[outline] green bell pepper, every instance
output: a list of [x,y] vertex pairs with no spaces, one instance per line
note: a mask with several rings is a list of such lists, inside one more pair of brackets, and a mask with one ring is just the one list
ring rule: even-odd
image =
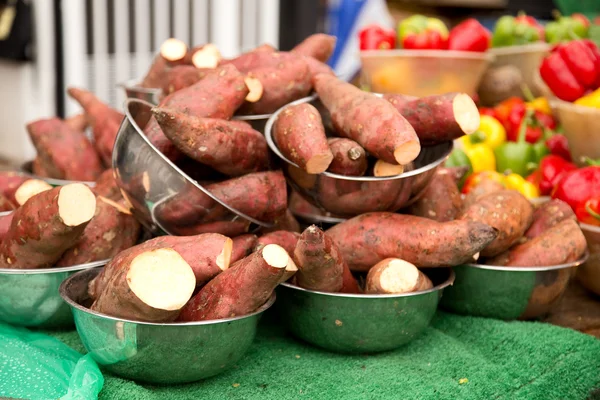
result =
[[451,153],[445,163],[445,166],[450,167],[461,167],[465,166],[468,167],[468,171],[463,176],[458,183],[459,190],[463,186],[468,176],[472,174],[473,170],[471,162],[469,158],[463,150],[456,147]]
[[533,145],[525,141],[527,126],[528,122],[532,119],[534,111],[528,109],[520,125],[518,138],[516,142],[507,142],[495,149],[495,153],[498,172],[503,173],[510,172],[515,173],[524,177],[528,176],[532,169],[535,169],[537,155]]
[[588,29],[582,21],[578,19],[570,17],[561,17],[556,21],[551,22],[546,25],[546,41],[551,44],[555,44],[560,42],[586,38],[588,37]]
[[539,41],[541,39],[539,31],[533,26],[518,22],[515,17],[509,16],[502,16],[496,23],[492,38],[492,47],[500,47],[526,44]]

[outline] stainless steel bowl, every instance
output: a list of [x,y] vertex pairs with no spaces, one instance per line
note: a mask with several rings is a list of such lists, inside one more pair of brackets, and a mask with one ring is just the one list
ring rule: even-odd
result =
[[[265,129],[265,137],[270,148],[282,161],[282,168],[289,184],[303,197],[314,205],[341,218],[348,218],[368,212],[379,211],[389,211],[394,212],[409,205],[416,200],[429,183],[437,168],[446,160],[453,148],[453,143],[449,142],[427,147],[423,147],[411,170],[399,175],[389,177],[355,176],[347,176],[326,172],[314,175],[307,173],[283,155],[274,140],[272,131],[273,125],[279,114],[286,106],[273,114],[267,122]],[[311,96],[292,102],[288,106],[311,102],[320,111],[326,127],[330,117],[316,96]]]
[[146,101],[154,105],[158,105],[162,98],[163,93],[161,88],[146,88],[138,86],[140,80],[134,79],[135,80],[130,80],[118,85],[125,91],[127,98],[133,99],[137,99]]
[[65,279],[77,272],[106,264],[107,260],[95,262],[68,267],[40,269],[0,269],[0,321],[14,325],[51,329],[68,328],[73,325],[73,316],[69,307],[61,298],[58,288]]
[[570,263],[546,267],[515,267],[493,266],[477,264],[467,264],[455,267],[456,279],[454,285],[446,290],[444,297],[440,303],[443,308],[455,313],[507,320],[519,319],[524,320],[537,318],[546,314],[560,301],[569,281],[574,275],[577,267],[585,262],[588,257],[587,252],[581,259]]
[[88,283],[101,271],[100,267],[80,272],[65,280],[60,287],[61,296],[71,306],[75,319],[76,328],[84,346],[96,362],[111,373],[129,379],[156,384],[177,384],[197,381],[222,373],[237,363],[249,348],[255,337],[257,324],[262,313],[272,306],[275,301],[275,294],[259,309],[254,313],[240,317],[210,321],[160,324],[140,322],[116,318],[92,311],[88,308],[90,301],[87,291]]
[[[173,235],[186,235],[192,225],[197,226],[206,222],[226,222],[248,224],[252,226],[273,227],[271,221],[259,221],[238,211],[215,197],[204,187],[192,179],[166,157],[148,141],[143,130],[151,116],[152,104],[140,100],[130,99],[125,102],[125,113],[126,117],[121,125],[113,150],[113,167],[116,172],[116,180],[123,194],[133,207],[135,215],[146,228],[156,234],[165,233]],[[174,217],[166,212],[164,206],[167,202],[207,196],[229,211],[217,221],[204,219],[203,210],[191,210],[182,217]]]
[[287,283],[281,284],[277,291],[278,300],[277,305],[281,319],[293,335],[311,344],[331,351],[343,353],[371,353],[392,350],[408,343],[418,337],[429,325],[436,311],[438,303],[444,289],[454,282],[454,273],[450,268],[421,270],[437,285],[429,290],[405,294],[389,295],[369,295],[330,293],[307,290]]
[[262,114],[260,115],[242,115],[234,116],[233,119],[243,121],[249,123],[255,130],[264,134],[266,124],[268,120],[272,114]]
[[577,269],[577,277],[580,283],[588,290],[600,296],[600,227],[584,223],[580,223],[580,226],[586,238],[590,255],[586,262]]
[[53,186],[62,186],[73,183],[83,183],[91,187],[94,187],[96,183],[92,181],[75,181],[59,179],[45,177],[41,177],[34,174],[33,175],[32,166],[33,161],[29,161],[22,164],[20,169],[24,173],[32,178],[42,180]]

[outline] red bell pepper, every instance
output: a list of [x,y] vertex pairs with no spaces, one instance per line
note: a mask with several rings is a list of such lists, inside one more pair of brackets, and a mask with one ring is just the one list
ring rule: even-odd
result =
[[597,225],[600,225],[600,219],[595,218],[593,214],[598,214],[598,199],[600,199],[600,166],[596,165],[590,166],[568,172],[563,176],[557,184],[552,194],[552,197],[562,200],[569,204],[581,222]]
[[541,41],[545,41],[545,30],[543,26],[533,17],[525,14],[526,13],[520,13],[515,19],[515,23],[521,24],[528,25],[534,28],[538,31],[538,39]]
[[597,79],[599,71],[597,69],[595,56],[591,49],[582,41],[576,40],[558,48],[558,52],[572,73],[580,84],[586,88],[590,88]]
[[597,78],[593,85],[593,89],[600,87],[600,50],[594,42],[588,39],[581,40],[591,51],[594,56],[595,63],[596,67],[597,72],[598,70]]
[[546,145],[549,149],[550,153],[561,157],[567,161],[571,162],[572,159],[567,138],[561,134],[555,134],[546,140]]
[[473,18],[468,18],[456,26],[450,31],[448,41],[448,49],[451,50],[478,52],[485,52],[490,47],[491,39],[491,32],[475,19]]
[[359,33],[359,40],[360,50],[378,50],[395,49],[395,31],[389,31],[377,25],[369,25],[361,30]]
[[517,105],[523,105],[525,104],[524,100],[518,97],[511,97],[499,103],[495,108],[494,106],[495,116],[504,126],[507,131],[508,131],[510,127],[508,123],[508,119],[511,112],[513,108]]
[[560,54],[560,49],[544,58],[540,67],[540,74],[545,83],[556,96],[563,100],[571,102],[583,96],[585,92],[585,88],[581,85],[569,68],[567,64]]
[[561,157],[552,154],[546,156],[541,160],[539,168],[540,176],[539,188],[542,195],[547,195],[551,194],[554,188],[564,175],[578,168],[575,165],[565,160]]
[[495,108],[485,107],[480,107],[479,110],[479,114],[482,115],[486,115],[491,116],[497,119],[496,112],[494,109]]
[[[523,103],[514,105],[508,116],[507,123],[507,141],[517,141],[519,131],[524,118],[526,114],[526,105]],[[529,121],[527,123],[525,139],[528,143],[536,143],[543,137],[543,127],[537,124],[534,113],[534,117]]]
[[446,49],[448,42],[448,30],[446,26],[441,20],[416,14],[401,21],[398,27],[398,39],[403,49],[426,49],[433,50]]
[[542,178],[541,173],[542,172],[538,169],[536,170],[528,176],[526,177],[526,181],[527,181],[533,184],[539,190],[540,183]]

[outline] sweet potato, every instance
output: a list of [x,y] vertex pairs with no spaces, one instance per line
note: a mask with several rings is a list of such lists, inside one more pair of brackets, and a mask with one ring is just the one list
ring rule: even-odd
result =
[[6,238],[11,226],[13,217],[14,217],[14,213],[9,213],[0,216],[0,241],[2,241]]
[[262,246],[269,244],[276,244],[282,247],[291,255],[293,254],[300,236],[301,235],[295,232],[283,231],[275,231],[262,236],[257,240],[256,245],[257,249]]
[[24,205],[23,204],[32,197],[44,191],[52,189],[52,186],[46,182],[42,180],[36,179],[31,179],[24,182],[16,191],[14,196],[18,206]]
[[228,318],[245,315],[253,312],[267,301],[283,276],[288,265],[290,257],[284,249],[271,243],[258,251],[232,265],[229,269],[220,274],[208,283],[188,302],[179,315],[179,321],[198,321]]
[[534,238],[522,244],[515,246],[508,251],[486,261],[488,265],[534,267],[535,266],[550,266],[562,264],[578,260],[585,253],[587,246],[586,240],[577,222],[571,219],[567,219],[545,230]]
[[327,170],[333,158],[333,155],[329,147],[320,115],[316,108],[307,103],[303,103],[296,105],[287,107],[280,112],[273,126],[273,136],[279,149],[285,157],[296,164],[310,174],[318,174]]
[[92,93],[86,90],[77,88],[68,88],[68,94],[82,106],[89,123],[93,127],[94,146],[106,167],[112,166],[112,152],[119,128],[124,118],[123,114],[111,108],[100,100]]
[[97,197],[96,210],[93,218],[84,231],[78,242],[64,253],[56,265],[60,267],[82,264],[111,258],[122,251],[135,245],[139,237],[141,229],[139,223],[123,205],[102,197]]
[[30,177],[20,173],[12,171],[0,171],[0,193],[5,197],[12,203],[16,205],[18,204],[14,196],[17,189],[26,181],[30,179]]
[[264,44],[244,53],[235,58],[228,60],[221,60],[220,66],[221,65],[231,64],[238,70],[243,73],[247,73],[258,68],[272,67],[276,60],[272,57],[273,53],[277,53],[276,49],[269,45]]
[[267,169],[269,165],[269,151],[264,136],[249,125],[240,121],[228,121],[219,119],[194,117],[175,109],[157,107],[152,110],[155,118],[166,137],[173,142],[177,149],[189,157],[222,173],[231,176],[238,176]]
[[447,93],[445,94],[425,97],[406,102],[398,101],[391,102],[398,111],[413,127],[422,145],[435,144],[456,139],[466,134],[471,134],[479,128],[480,120],[478,109],[475,103],[467,93]]
[[76,131],[85,131],[85,130],[88,126],[89,122],[85,114],[81,113],[65,119],[65,123],[72,129]]
[[454,220],[461,210],[462,206],[462,199],[456,183],[455,177],[446,169],[439,169],[432,179],[421,198],[414,203],[409,208],[409,212],[413,215],[431,219],[440,222],[444,222]]
[[514,190],[505,190],[498,192],[487,194],[465,209],[460,213],[459,218],[463,220],[481,222],[498,230],[498,236],[481,251],[482,257],[492,257],[501,253],[508,249],[520,239],[531,224],[533,216],[533,208],[530,202],[521,194]]
[[[150,240],[122,251],[113,258],[96,278],[88,284],[88,293],[92,299],[98,298],[105,290],[110,282],[124,270],[128,268],[128,262],[138,255],[161,249],[170,249],[177,253],[191,269],[194,280],[194,286],[199,286],[208,281],[229,267],[232,253],[232,239],[216,233],[207,233],[194,236],[183,237],[173,236],[162,236]],[[157,258],[157,262],[162,261]]]
[[[192,116],[207,118],[230,119],[243,102],[248,93],[248,89],[245,84],[243,75],[232,65],[225,65],[208,72],[205,77],[193,85],[170,94],[161,101],[159,106],[178,110]],[[180,159],[182,155],[175,147],[171,141],[166,137],[155,119],[151,118],[144,129],[146,136],[163,154],[173,161]]]
[[399,258],[411,263],[420,268],[427,267],[439,267],[459,265],[469,260],[491,242],[498,234],[495,229],[481,222],[458,220],[442,223],[419,217],[383,212],[362,214],[341,223],[325,231],[339,247],[344,259],[352,271],[367,271],[374,265],[387,258]]
[[253,234],[245,234],[233,238],[233,245],[231,259],[231,263],[234,263],[250,255],[253,251],[256,245],[258,237]]
[[297,285],[304,288],[311,290],[331,292],[337,292],[342,289],[343,283],[344,260],[337,246],[328,235],[314,225],[312,225],[305,230],[299,238],[293,254],[294,261],[298,267],[298,271],[295,278]]
[[398,111],[398,109],[402,109],[407,104],[410,102],[418,99],[418,97],[399,94],[384,94],[383,97],[385,99],[393,105]]
[[4,195],[0,194],[0,212],[4,212],[11,211],[17,208],[17,205],[16,205],[6,198]]
[[506,188],[502,183],[489,179],[484,179],[470,190],[467,194],[464,199],[463,206],[463,210],[469,207],[478,201],[482,197],[492,193],[495,193],[506,190]]
[[368,164],[366,152],[360,145],[351,139],[341,138],[328,138],[328,145],[333,155],[333,159],[327,171],[332,173],[349,176],[363,176],[368,168]]
[[197,68],[216,68],[219,64],[221,60],[221,56],[220,52],[216,46],[210,43],[198,46],[197,46],[189,50],[186,55],[183,61],[184,63],[189,64]]
[[533,216],[533,221],[532,223],[525,233],[526,238],[531,239],[536,237],[546,230],[567,219],[577,221],[577,218],[571,207],[566,203],[558,199],[553,199],[535,209]]
[[308,66],[311,79],[311,85],[315,86],[314,85],[315,79],[318,74],[326,74],[330,75],[335,76],[335,72],[326,64],[312,57],[303,57],[304,61],[306,62]]
[[394,258],[389,258],[379,262],[370,269],[367,275],[366,281],[365,292],[369,294],[396,294],[407,293],[431,289],[433,285],[430,279],[412,264],[400,259]]
[[274,112],[281,107],[295,100],[299,99],[308,95],[312,88],[310,71],[307,63],[302,57],[291,53],[279,52],[265,54],[273,59],[273,66],[262,67],[251,70],[247,76],[258,80],[262,84],[263,92],[262,96],[259,101],[251,102],[247,102],[240,108],[240,113],[249,115],[264,114],[269,114]]
[[118,201],[122,199],[122,196],[114,175],[114,170],[111,168],[104,171],[95,182],[96,184],[92,189],[95,194],[114,201]]
[[47,170],[44,168],[42,159],[38,156],[36,156],[32,162],[31,166],[31,170],[34,175],[38,177],[42,177],[49,178],[51,177]]
[[357,281],[346,262],[344,262],[344,268],[342,278],[343,278],[342,283],[342,287],[339,292],[341,293],[356,294],[362,293]]
[[96,199],[87,185],[76,183],[54,188],[38,194],[30,199],[13,213],[13,217],[10,228],[5,238],[0,244],[0,268],[26,269],[50,267],[59,260],[63,253],[78,241],[85,228],[93,216],[96,208]]
[[73,130],[63,121],[57,118],[33,121],[27,125],[27,131],[37,151],[42,166],[53,178],[70,180],[93,181],[100,175],[103,169],[101,162],[94,148],[83,132]]
[[233,221],[221,221],[202,223],[198,223],[190,225],[171,227],[172,233],[182,236],[190,236],[208,233],[218,233],[230,237],[234,237],[245,234],[249,231],[250,223],[249,221],[242,219],[238,219]]
[[293,48],[292,52],[305,56],[312,57],[321,62],[327,62],[327,61],[333,53],[336,43],[336,38],[337,37],[320,33],[316,33],[309,36]]
[[192,65],[178,65],[168,71],[165,77],[162,88],[164,94],[167,95],[192,85],[204,78],[207,72],[205,69],[199,69]]
[[396,110],[393,105],[384,99],[379,98],[337,78],[326,74],[319,74],[315,80],[315,89],[324,105],[330,111],[335,130],[342,136],[355,140],[370,153],[377,158],[392,164],[396,163],[404,165],[412,161],[419,155],[421,146],[414,130],[406,120]]
[[140,87],[147,88],[161,88],[167,72],[169,68],[183,62],[187,54],[188,50],[186,44],[177,39],[171,38],[163,42],[158,55],[157,54],[146,75],[139,84]]
[[278,218],[275,219],[273,226],[268,228],[264,227],[263,226],[260,230],[261,234],[265,234],[281,230],[298,233],[301,231],[300,225],[298,221],[290,210],[289,207],[284,214]]

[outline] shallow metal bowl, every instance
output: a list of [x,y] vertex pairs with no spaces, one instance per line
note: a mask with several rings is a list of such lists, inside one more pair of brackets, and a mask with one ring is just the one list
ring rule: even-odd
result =
[[[165,233],[173,235],[189,235],[194,228],[205,223],[232,223],[268,227],[274,226],[271,221],[259,221],[236,210],[215,197],[205,188],[187,175],[149,142],[143,131],[151,116],[152,104],[140,100],[130,99],[125,102],[125,118],[120,127],[113,151],[113,165],[117,182],[126,198],[131,204],[136,217],[147,229],[156,234]],[[180,216],[168,212],[167,204],[178,204],[169,202],[185,201],[190,198],[202,198],[207,196],[215,202],[226,208],[229,212],[217,219],[206,220],[205,209],[191,209]],[[200,163],[197,168],[202,168]]]
[[545,267],[512,267],[469,264],[454,267],[456,278],[454,285],[446,290],[444,297],[440,303],[443,308],[455,313],[507,320],[519,319],[524,320],[537,318],[546,314],[560,301],[569,281],[575,274],[576,268],[588,259],[587,252],[581,259],[570,263]]
[[587,241],[587,244],[590,255],[586,262],[577,269],[577,277],[581,284],[588,290],[600,296],[600,227],[588,224],[580,223],[581,228]]
[[78,271],[86,270],[91,268],[105,265],[107,260],[67,267],[39,269],[0,269],[0,321],[13,325],[51,329],[70,328],[73,324],[73,316],[69,307],[62,299],[59,293],[59,287],[64,280]]
[[305,103],[312,103],[321,113],[325,126],[329,125],[330,116],[316,96],[311,96],[293,102],[275,112],[268,120],[265,129],[265,137],[270,148],[282,161],[282,168],[288,182],[300,195],[314,205],[341,218],[348,218],[368,212],[379,211],[389,211],[393,212],[409,205],[417,199],[429,183],[437,168],[446,160],[453,148],[453,142],[448,142],[432,146],[422,147],[420,154],[413,163],[411,170],[399,175],[387,177],[359,176],[347,176],[326,172],[319,174],[308,174],[287,158],[281,153],[273,137],[273,126],[280,112],[289,106]]
[[258,322],[262,313],[272,306],[275,301],[275,294],[260,308],[254,313],[239,317],[209,321],[159,324],[134,321],[112,317],[92,311],[88,308],[91,302],[88,296],[88,284],[102,269],[96,268],[78,273],[63,282],[60,288],[61,297],[71,306],[74,315],[76,328],[84,346],[98,364],[115,375],[134,380],[157,384],[176,384],[192,382],[214,376],[227,370],[237,363],[250,347],[254,339]]
[[431,279],[435,286],[429,290],[404,294],[382,295],[371,295],[330,293],[307,290],[287,283],[281,284],[277,291],[277,307],[282,320],[293,335],[314,345],[334,352],[347,353],[371,353],[392,350],[410,342],[419,336],[429,325],[436,311],[438,303],[444,289],[454,282],[454,273],[450,268],[421,270]]
[[139,80],[135,79],[124,82],[118,85],[120,87],[125,91],[127,98],[143,100],[148,102],[154,105],[158,105],[162,97],[163,93],[161,88],[146,88],[139,86]]
[[41,177],[34,174],[33,175],[32,166],[33,161],[29,161],[22,164],[20,169],[25,175],[29,176],[34,179],[42,180],[46,182],[52,186],[62,186],[73,183],[83,183],[91,187],[94,187],[96,183],[92,181],[75,181],[59,179],[52,178],[46,177]]

